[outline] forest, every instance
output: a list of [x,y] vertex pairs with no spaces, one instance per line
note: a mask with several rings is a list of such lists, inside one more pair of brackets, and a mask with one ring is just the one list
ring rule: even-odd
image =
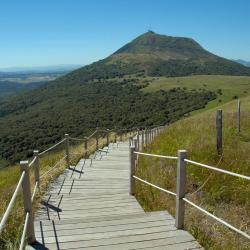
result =
[[53,85],[48,85],[32,91],[32,96],[26,97],[30,93],[25,93],[16,97],[8,102],[4,102],[0,104],[0,141],[1,167],[25,158],[31,156],[34,149],[41,150],[59,140],[67,133],[73,136],[78,136],[82,137],[86,135],[97,127],[108,128],[131,128],[136,127],[140,128],[153,125],[166,124],[177,120],[192,111],[203,107],[210,101],[216,98],[216,94],[210,91],[200,90],[187,91],[180,88],[174,88],[166,91],[160,90],[153,93],[145,93],[141,90],[142,86],[135,85],[130,82],[123,84],[108,80],[92,81],[81,84],[67,85],[62,85],[60,89],[53,93]]

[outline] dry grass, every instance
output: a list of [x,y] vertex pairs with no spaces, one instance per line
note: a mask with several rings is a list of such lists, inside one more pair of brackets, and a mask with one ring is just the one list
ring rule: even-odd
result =
[[[4,230],[0,236],[0,249],[6,249],[10,250],[19,248],[20,240],[23,228],[24,218],[24,214],[22,198],[22,194],[20,193]],[[11,166],[4,169],[0,170],[0,214],[3,214],[16,187],[16,185],[20,177],[19,165],[15,166]],[[95,152],[96,148],[96,143],[95,139],[91,139],[88,143],[87,153],[84,148],[84,142],[78,142],[70,141],[70,165],[75,165],[81,158],[86,157]],[[66,169],[66,161],[64,160],[55,168],[41,179],[40,189],[36,195],[33,204],[34,210],[37,209],[49,183],[61,174]],[[49,171],[58,161],[64,157],[65,153],[64,145],[62,144],[54,151],[49,152],[40,158],[40,176]],[[99,148],[103,148],[107,143],[106,137],[99,137]],[[33,168],[31,168],[30,175],[32,190],[32,192],[35,184],[34,177],[34,173]],[[115,134],[113,132],[109,137],[109,141],[113,142],[115,138]],[[122,140],[127,140],[129,135],[127,134],[122,136]]]
[[[157,154],[170,155],[176,155],[178,149],[186,149],[188,152],[188,158],[200,162],[205,163],[235,172],[247,175],[250,173],[250,156],[249,152],[250,146],[250,98],[246,98],[242,100],[242,132],[238,136],[236,132],[236,102],[232,102],[221,107],[223,110],[223,157],[217,156],[216,147],[215,110],[208,111],[198,115],[177,122],[169,126],[145,151]],[[250,233],[250,185],[249,181],[214,172],[187,164],[187,197],[197,204],[244,231]],[[250,249],[249,241],[229,230],[186,204],[186,211],[185,226],[199,241],[206,249]],[[163,160],[152,158],[140,157],[137,171],[137,175],[142,177],[147,180],[164,188],[175,191],[176,183],[176,161],[172,160]],[[174,198],[141,183],[137,183],[136,188],[136,196],[147,211],[168,209],[174,216],[175,210],[175,202]]]

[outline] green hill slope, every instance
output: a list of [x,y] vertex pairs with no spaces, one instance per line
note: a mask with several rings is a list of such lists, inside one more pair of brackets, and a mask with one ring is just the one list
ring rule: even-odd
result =
[[131,84],[122,85],[111,81],[103,82],[87,82],[84,84],[61,85],[60,88],[48,85],[29,93],[26,93],[8,101],[0,104],[0,153],[2,158],[9,161],[14,162],[31,155],[33,150],[37,148],[43,148],[57,141],[64,136],[65,133],[69,133],[73,136],[83,136],[96,127],[104,127],[108,128],[121,127],[131,128],[134,127],[149,126],[155,124],[163,124],[177,120],[185,114],[205,106],[207,102],[215,98],[215,93],[206,91],[197,91],[192,93],[182,90],[177,90],[161,91],[149,94],[143,93],[138,87]]
[[[168,90],[174,88],[183,88],[190,91],[194,89],[203,89],[215,92],[217,93],[217,98],[211,102],[206,106],[206,109],[209,109],[225,103],[238,98],[249,96],[250,92],[250,76],[233,76],[211,75],[196,75],[198,76],[174,77],[165,77],[149,78],[145,79],[150,82],[147,87],[143,89],[146,92],[152,92],[162,90]],[[201,112],[205,110],[203,109],[198,111]]]
[[[170,155],[176,156],[178,149],[187,149],[189,159],[221,168],[249,176],[250,170],[250,156],[249,152],[250,142],[250,119],[249,115],[250,109],[250,96],[242,100],[242,111],[241,116],[242,132],[238,135],[236,132],[236,112],[237,102],[233,101],[221,107],[223,111],[223,157],[217,156],[216,143],[215,110],[211,110],[179,121],[170,125],[145,151],[155,154]],[[187,191],[186,195],[190,200],[240,229],[249,233],[250,203],[250,185],[249,181],[219,173],[196,166],[187,164],[187,182],[186,187]],[[206,249],[249,249],[249,241],[235,234],[220,224],[214,223],[216,222],[186,204],[186,218],[185,222],[186,228],[192,232],[199,240]],[[156,158],[140,157],[137,169],[137,176],[141,177],[156,185],[175,192],[176,184],[176,161],[168,160],[161,160]],[[147,210],[154,210],[169,209],[174,215],[175,207],[175,200],[173,197],[142,184],[137,183],[136,191],[138,199]]]

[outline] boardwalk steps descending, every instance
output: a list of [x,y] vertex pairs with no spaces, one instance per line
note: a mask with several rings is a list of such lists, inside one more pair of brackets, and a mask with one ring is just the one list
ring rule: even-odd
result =
[[201,247],[189,233],[183,230],[177,230],[174,225],[174,218],[164,211],[145,213],[135,198],[129,195],[129,146],[128,142],[121,142],[117,143],[112,143],[107,147],[97,152],[88,159],[81,159],[78,164],[69,168],[55,181],[50,186],[36,215],[35,222],[36,237],[38,242],[35,246],[27,246],[26,249],[115,249],[121,250],[130,249],[169,249],[173,250],[182,249],[201,249]]

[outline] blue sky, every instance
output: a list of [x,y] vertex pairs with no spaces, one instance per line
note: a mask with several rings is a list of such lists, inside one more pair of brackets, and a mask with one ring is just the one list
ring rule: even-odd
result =
[[193,38],[209,51],[224,57],[229,58],[250,60],[250,1],[246,0],[162,0],[43,0],[39,1],[33,0],[0,0],[0,68],[18,66],[35,66],[65,64],[87,64],[107,56],[132,39],[150,29],[157,33],[176,36],[184,36]]

